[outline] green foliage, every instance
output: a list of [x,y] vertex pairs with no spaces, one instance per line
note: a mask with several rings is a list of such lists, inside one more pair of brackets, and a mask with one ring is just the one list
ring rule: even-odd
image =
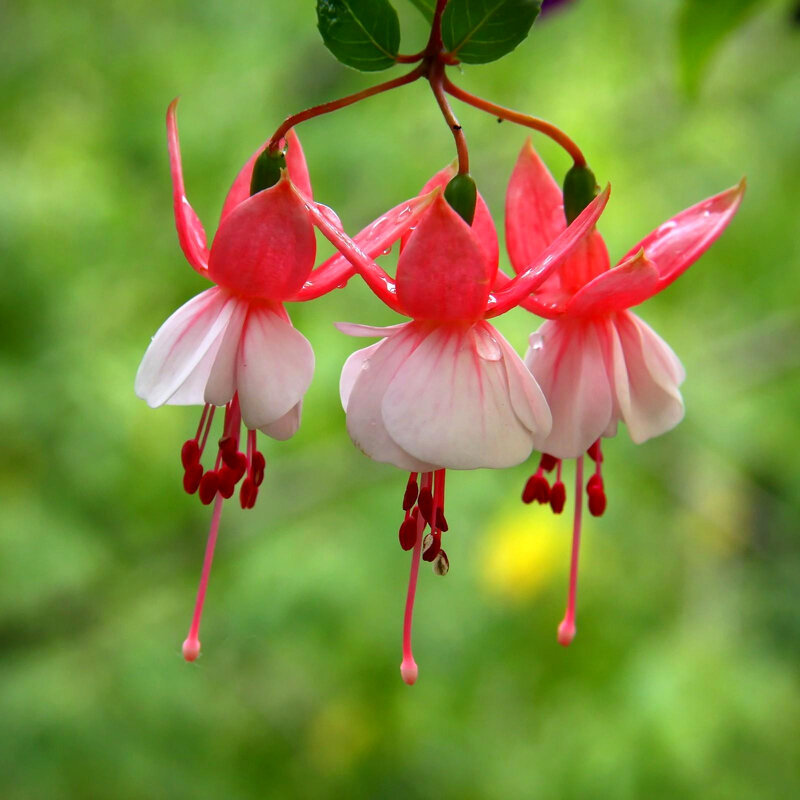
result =
[[698,93],[704,72],[714,54],[724,42],[748,17],[759,5],[758,0],[683,0],[678,21],[678,44],[680,79],[686,93],[693,97]]
[[463,62],[476,64],[494,61],[510,52],[525,39],[541,7],[541,0],[451,0],[446,7],[442,19],[442,34],[445,47]]
[[430,23],[433,19],[436,5],[435,0],[409,0],[425,17]]
[[444,196],[447,201],[454,210],[466,221],[468,225],[472,225],[474,217],[477,199],[477,188],[474,179],[468,174],[459,174],[449,181],[445,189]]
[[326,45],[338,60],[351,67],[366,72],[383,70],[393,65],[399,49],[400,39],[399,21],[395,10],[387,0],[317,0],[318,28]]

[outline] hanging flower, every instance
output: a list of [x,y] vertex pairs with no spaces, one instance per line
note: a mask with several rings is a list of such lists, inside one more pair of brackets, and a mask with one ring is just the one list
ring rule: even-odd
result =
[[448,205],[439,188],[449,180],[450,170],[443,170],[423,190],[423,196],[435,197],[415,227],[407,229],[394,280],[353,244],[330,232],[330,237],[350,259],[379,298],[412,321],[387,328],[340,324],[339,329],[354,336],[380,336],[382,340],[351,355],[343,369],[340,387],[349,432],[355,444],[374,460],[391,463],[411,473],[403,499],[405,518],[398,533],[402,547],[413,552],[404,629],[403,679],[410,684],[416,680],[418,670],[411,651],[411,618],[420,557],[432,562],[435,573],[446,574],[450,564],[441,544],[442,533],[448,530],[444,510],[445,470],[508,467],[527,459],[537,438],[548,435],[551,416],[541,391],[518,355],[486,318],[507,311],[537,286],[590,230],[607,201],[607,190],[518,277],[500,292],[491,292],[497,269],[497,236],[483,200],[479,197],[473,225],[469,225]]
[[[170,404],[203,406],[196,435],[184,443],[181,454],[184,471],[183,488],[190,494],[197,493],[203,504],[215,503],[203,571],[193,621],[182,651],[188,661],[199,655],[199,625],[223,502],[238,486],[241,507],[253,508],[264,476],[265,460],[256,443],[256,430],[278,440],[289,439],[299,428],[303,397],[313,377],[314,356],[310,343],[291,324],[283,302],[312,299],[347,281],[354,269],[341,258],[331,258],[312,272],[316,251],[313,210],[334,231],[342,227],[333,211],[314,203],[305,159],[298,139],[291,130],[287,137],[287,166],[276,185],[250,195],[251,178],[260,150],[243,166],[225,200],[217,233],[209,250],[204,228],[185,195],[174,100],[166,113],[176,227],[181,248],[194,269],[215,284],[177,310],[156,333],[140,365],[135,382],[135,393],[153,407]],[[397,226],[412,224],[425,207],[424,199],[391,212],[357,237],[369,253],[378,254]],[[202,464],[217,406],[225,408],[222,434],[206,469]]]
[[[544,454],[538,471],[529,479],[522,497],[527,502],[549,503],[557,514],[564,508],[566,489],[561,479],[562,459],[577,458],[575,538],[567,614],[558,634],[560,643],[569,644],[574,636],[575,592],[583,483],[583,453],[588,452],[596,467],[586,486],[589,511],[599,517],[607,507],[602,474],[601,438],[614,436],[621,420],[637,444],[672,429],[683,417],[684,409],[679,387],[685,376],[684,368],[669,346],[640,318],[628,310],[664,289],[701,256],[727,226],[741,203],[745,181],[678,214],[636,244],[612,270],[605,245],[598,231],[592,231],[522,305],[547,320],[531,337],[525,361],[547,397],[554,420],[549,432],[536,438],[535,447]],[[521,152],[508,187],[506,202],[506,237],[512,266],[519,271],[566,229],[561,191],[528,140]],[[557,469],[555,485],[550,485],[545,473]]]

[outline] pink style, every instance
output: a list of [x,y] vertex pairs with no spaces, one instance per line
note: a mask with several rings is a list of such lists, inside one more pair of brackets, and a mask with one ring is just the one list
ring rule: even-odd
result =
[[320,227],[386,305],[412,321],[385,328],[339,323],[340,330],[355,336],[381,337],[380,341],[351,355],[342,371],[340,390],[349,433],[355,444],[372,459],[392,464],[411,473],[403,500],[405,516],[399,535],[402,548],[413,552],[404,626],[402,676],[408,684],[415,682],[418,672],[411,650],[411,619],[420,558],[433,562],[434,572],[445,574],[450,565],[440,540],[447,527],[444,511],[445,469],[503,468],[525,461],[538,438],[547,437],[551,424],[550,409],[533,376],[503,336],[486,320],[512,308],[538,288],[591,230],[608,200],[608,188],[501,290],[493,290],[498,266],[497,234],[483,199],[478,196],[475,218],[471,226],[445,201],[441,190],[455,172],[449,167],[432,178],[420,195],[429,205],[416,226],[406,226],[395,279],[390,276],[355,244],[320,219]]
[[[574,541],[567,613],[559,629],[559,641],[567,646],[575,635],[575,603],[583,482],[583,455],[586,451],[595,462],[595,471],[587,483],[588,509],[599,517],[607,507],[601,469],[601,438],[615,436],[619,421],[624,422],[633,441],[638,444],[672,429],[682,418],[685,410],[679,389],[686,372],[671,348],[644,321],[628,310],[663,290],[695,262],[721,234],[741,204],[745,181],[683,211],[651,232],[611,269],[605,244],[599,232],[593,230],[521,306],[548,320],[531,337],[525,361],[546,397],[553,416],[551,431],[536,437],[535,448],[544,453],[539,468],[526,485],[522,500],[548,503],[557,514],[563,509],[567,493],[561,479],[562,459],[577,458]],[[528,140],[523,147],[509,183],[506,201],[506,237],[511,264],[518,273],[563,234],[565,226],[562,192]],[[552,488],[544,474],[557,468]]]

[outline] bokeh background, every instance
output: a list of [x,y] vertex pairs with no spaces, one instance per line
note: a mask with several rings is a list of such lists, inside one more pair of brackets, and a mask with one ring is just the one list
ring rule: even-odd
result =
[[[586,525],[576,643],[566,651],[554,641],[568,581],[569,520],[518,502],[532,463],[502,472],[453,473],[448,481],[450,575],[442,579],[423,566],[415,623],[419,683],[410,690],[399,678],[401,620],[409,558],[396,544],[404,475],[363,458],[346,437],[337,389],[340,364],[359,343],[336,332],[336,319],[384,325],[395,320],[360,284],[289,311],[315,348],[318,365],[299,434],[290,443],[265,443],[268,475],[254,512],[226,504],[198,662],[186,665],[180,655],[199,575],[209,512],[181,491],[180,446],[197,425],[197,409],[150,409],[133,396],[133,375],[151,335],[172,310],[206,286],[183,260],[174,234],[163,120],[167,103],[178,94],[187,191],[211,235],[228,185],[244,159],[290,112],[367,86],[373,79],[337,65],[318,39],[313,3],[198,0],[6,0],[0,7],[0,321],[0,420],[0,795],[6,800],[74,798],[543,798],[787,798],[800,796],[800,614],[798,610],[800,480],[800,249],[798,242],[800,35],[792,2],[758,3],[714,53],[693,91],[681,74],[678,0],[577,0],[537,23],[529,40],[502,61],[453,74],[464,88],[557,122],[581,144],[601,180],[615,186],[602,226],[613,258],[675,212],[748,176],[749,191],[738,217],[715,247],[669,290],[639,309],[687,365],[686,419],[675,431],[637,448],[622,434],[606,445],[609,512]],[[300,127],[318,199],[335,207],[351,233],[417,188],[452,157],[452,139],[421,82]],[[474,174],[501,224],[504,187],[526,132],[456,104],[471,147]],[[407,53],[424,42],[423,19],[409,2],[397,0]],[[516,311],[498,325],[520,351],[538,320]],[[535,142],[558,176],[569,166],[561,153],[537,135]]]

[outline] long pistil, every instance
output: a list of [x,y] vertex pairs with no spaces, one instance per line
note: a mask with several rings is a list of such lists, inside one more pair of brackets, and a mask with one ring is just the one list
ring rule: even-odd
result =
[[563,646],[569,646],[574,638],[576,631],[575,617],[576,613],[576,599],[581,528],[583,493],[583,455],[576,460],[575,507],[569,585],[568,603],[564,617],[558,628],[558,642]]
[[219,527],[223,501],[223,497],[217,493],[213,511],[202,571],[192,621],[188,635],[182,646],[183,656],[186,661],[195,661],[200,652],[200,643],[198,635],[207,588]]
[[[414,602],[418,578],[423,536],[426,525],[425,517],[420,512],[417,516],[417,525],[416,536],[412,556],[404,616],[403,633],[403,657],[400,669],[403,681],[408,685],[412,685],[416,682],[418,675],[418,667],[413,656],[411,638]],[[430,490],[431,478],[431,473],[425,473],[422,477],[422,488]]]

